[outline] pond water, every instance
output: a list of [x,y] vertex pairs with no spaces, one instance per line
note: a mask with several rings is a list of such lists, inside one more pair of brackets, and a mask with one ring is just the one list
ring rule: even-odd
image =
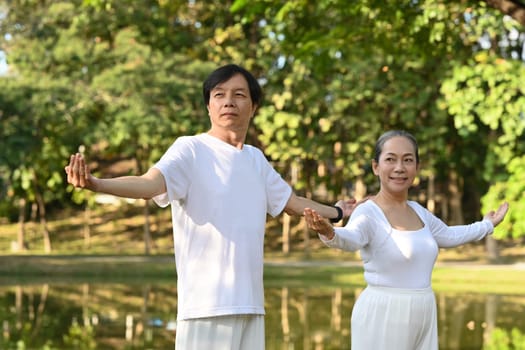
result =
[[[0,341],[0,349],[173,349],[176,329],[176,314],[177,300],[175,284],[166,282],[139,282],[133,283],[58,283],[31,285],[5,285],[0,287],[2,334]],[[336,349],[350,349],[350,315],[352,307],[361,290],[349,287],[320,287],[288,286],[284,285],[266,287],[266,319],[267,349],[321,350]],[[436,293],[439,317],[439,337],[441,350],[472,349],[494,350],[499,349],[525,349],[525,296],[473,294],[458,294]]]

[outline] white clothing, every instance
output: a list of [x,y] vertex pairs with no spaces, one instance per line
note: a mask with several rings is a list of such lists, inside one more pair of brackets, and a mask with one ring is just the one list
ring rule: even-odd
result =
[[491,220],[484,220],[468,225],[448,226],[426,209],[414,201],[407,202],[419,217],[424,226],[420,230],[404,231],[393,229],[381,208],[371,199],[356,207],[344,228],[334,228],[335,235],[330,241],[320,234],[321,240],[328,246],[351,251],[360,251],[364,266],[364,276],[368,286],[358,299],[352,312],[351,334],[352,342],[352,350],[418,350],[433,350],[438,348],[436,304],[434,296],[431,290],[431,278],[439,247],[453,247],[469,242],[481,239],[494,230]]
[[265,350],[265,327],[263,315],[231,315],[229,316],[220,316],[177,321],[177,326],[176,349],[193,350]]
[[454,247],[466,243],[482,239],[494,229],[490,220],[484,220],[468,225],[448,226],[429,211],[416,202],[411,201],[407,202],[420,218],[424,225],[422,229],[414,231],[404,231],[393,229],[380,207],[373,200],[369,200],[356,207],[345,227],[334,229],[335,235],[332,240],[326,240],[324,236],[320,236],[321,240],[328,246],[350,251],[360,251],[364,266],[364,275],[366,282],[370,285],[397,288],[413,288],[418,289],[430,287],[432,271],[438,254],[438,247]]
[[421,289],[402,289],[368,286],[360,295],[353,308],[351,320],[351,350],[385,350],[389,349],[396,350],[438,350],[437,310],[434,293],[431,288]]
[[178,320],[237,314],[264,314],[263,261],[264,234],[267,215],[277,216],[283,210],[292,192],[291,188],[272,167],[259,149],[248,145],[239,149],[208,134],[201,134],[194,136],[179,137],[154,166],[161,171],[165,179],[167,192],[153,199],[160,206],[171,204],[175,255],[178,283]]

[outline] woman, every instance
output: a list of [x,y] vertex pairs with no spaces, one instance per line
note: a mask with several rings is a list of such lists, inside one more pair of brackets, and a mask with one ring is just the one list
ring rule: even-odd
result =
[[431,286],[431,276],[439,248],[455,247],[470,242],[480,240],[493,231],[494,227],[502,221],[508,209],[508,203],[502,204],[496,212],[492,211],[484,216],[483,220],[469,225],[448,226],[419,204],[408,199],[408,192],[413,183],[419,168],[419,158],[417,142],[412,135],[404,131],[393,130],[385,133],[377,141],[372,165],[373,171],[380,181],[380,189],[377,195],[357,207],[344,228],[334,228],[329,221],[311,209],[305,209],[305,216],[308,227],[318,232],[320,238],[327,246],[349,251],[360,251],[364,266],[364,277],[368,285],[356,302],[351,316],[351,350],[384,350],[388,349],[405,350],[438,350],[437,314],[435,299]]

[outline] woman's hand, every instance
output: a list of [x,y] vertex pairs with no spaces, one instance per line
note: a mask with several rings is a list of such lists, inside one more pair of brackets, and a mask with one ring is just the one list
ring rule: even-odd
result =
[[355,208],[360,204],[361,204],[371,198],[372,197],[368,196],[358,201],[354,198],[353,198],[346,200],[340,200],[335,203],[335,206],[339,206],[343,211],[343,218],[345,218],[350,217]]
[[509,206],[507,202],[505,202],[495,211],[491,211],[484,216],[484,219],[487,219],[491,221],[494,227],[495,227],[501,222],[502,222],[508,210]]

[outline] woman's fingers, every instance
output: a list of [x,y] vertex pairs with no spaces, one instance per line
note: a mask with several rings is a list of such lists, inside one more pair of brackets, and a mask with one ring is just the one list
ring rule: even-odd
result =
[[307,223],[308,226],[315,231],[320,232],[320,231],[324,231],[330,228],[331,226],[324,217],[320,215],[316,212],[314,210],[308,209],[307,213],[305,209],[305,216]]
[[502,203],[500,206],[494,214],[494,219],[498,222],[495,224],[499,224],[504,218],[508,210],[509,206],[507,202]]
[[307,207],[304,211],[305,221],[306,219],[307,226],[314,230],[318,230],[319,228],[320,216],[313,210]]
[[508,202],[504,202],[504,203],[500,205],[496,211],[491,211],[485,215],[485,218],[490,219],[488,220],[492,221],[493,225],[496,226],[501,222],[502,222],[508,211],[509,207],[509,206]]

